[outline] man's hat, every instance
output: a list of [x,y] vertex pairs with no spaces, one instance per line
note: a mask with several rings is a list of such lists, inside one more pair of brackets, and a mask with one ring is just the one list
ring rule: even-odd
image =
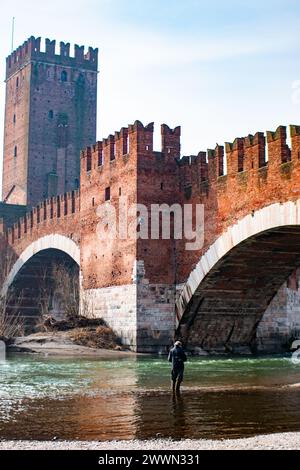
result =
[[175,344],[175,346],[182,346],[182,345],[181,341],[176,341]]

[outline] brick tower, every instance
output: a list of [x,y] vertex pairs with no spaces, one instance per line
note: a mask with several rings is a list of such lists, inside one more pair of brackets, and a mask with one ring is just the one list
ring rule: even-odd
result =
[[83,47],[75,46],[74,58],[70,56],[70,44],[60,43],[60,54],[56,54],[54,41],[46,40],[44,53],[40,48],[41,39],[32,37],[6,59],[6,97],[3,172],[3,201],[12,204],[19,204],[33,206],[42,200],[75,189],[79,187],[80,162],[80,150],[96,141],[96,117],[98,49],[89,48],[85,55]]

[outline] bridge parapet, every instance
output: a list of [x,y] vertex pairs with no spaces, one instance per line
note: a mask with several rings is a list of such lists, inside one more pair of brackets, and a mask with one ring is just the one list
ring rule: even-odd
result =
[[[272,205],[272,211],[282,213],[282,204],[291,204],[300,199],[300,126],[290,126],[291,146],[287,146],[287,129],[282,125],[274,132],[250,134],[246,136],[197,154],[180,158],[180,126],[173,129],[164,124],[161,128],[162,146],[159,152],[153,150],[153,123],[144,126],[139,120],[84,150],[81,155],[80,196],[78,191],[44,201],[20,219],[11,229],[6,231],[6,238],[19,257],[35,241],[53,234],[62,235],[80,245],[80,265],[83,289],[94,299],[97,312],[120,330],[128,343],[140,350],[168,344],[174,327],[174,303],[176,287],[181,288],[199,263],[199,259],[206,254],[218,239],[241,220],[246,220],[245,225],[257,220],[258,231],[262,210]],[[127,237],[111,240],[104,237],[99,244],[99,206],[109,201],[119,215],[120,197],[127,198],[129,204],[141,204],[148,209],[153,204],[172,206],[176,204],[204,205],[205,240],[202,248],[191,251],[186,250],[186,240],[163,239],[151,239],[149,230],[149,238],[137,240]],[[123,318],[118,324],[121,307]],[[126,291],[131,300],[127,302]]]
[[[6,239],[9,245],[13,246],[17,244],[22,243],[25,238],[33,239],[36,233],[39,237],[42,231],[44,233],[55,233],[56,230],[66,230],[67,228],[66,219],[70,222],[70,218],[78,220],[80,208],[80,198],[79,189],[56,197],[52,197],[45,200],[28,212],[22,217],[11,227],[5,230],[4,233]],[[72,224],[68,226],[72,228]]]
[[226,142],[224,146],[217,145],[215,149],[209,149],[205,152],[201,151],[196,155],[187,156],[177,159],[181,189],[185,191],[189,188],[188,193],[196,195],[207,194],[208,188],[223,188],[226,180],[228,190],[228,182],[234,179],[241,183],[246,179],[255,175],[268,185],[268,177],[272,178],[278,172],[278,178],[292,172],[299,162],[300,158],[300,126],[290,125],[290,136],[291,148],[287,143],[287,130],[285,126],[279,126],[276,131],[258,132],[242,138],[237,138],[232,142]]
[[153,166],[155,163],[155,158],[158,154],[168,160],[180,157],[180,143],[181,129],[178,125],[174,130],[165,124],[161,125],[161,147],[160,152],[154,152],[153,136],[154,132],[154,123],[150,123],[145,126],[138,120],[132,125],[125,127],[92,146],[85,149],[81,152],[81,175],[84,176],[87,174],[91,176],[97,171],[101,171],[106,168],[110,168],[113,173],[115,167],[119,165],[120,161],[137,158],[141,160],[149,158],[153,158]]

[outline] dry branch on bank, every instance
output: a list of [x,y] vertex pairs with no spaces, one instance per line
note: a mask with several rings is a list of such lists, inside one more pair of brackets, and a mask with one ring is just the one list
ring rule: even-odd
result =
[[43,321],[43,326],[46,331],[65,331],[70,330],[76,328],[85,328],[87,327],[94,328],[102,326],[107,326],[104,320],[100,318],[96,319],[92,319],[81,316],[75,316],[71,316],[63,320],[57,320],[51,316],[49,316]]
[[24,322],[19,312],[19,306],[21,305],[22,295],[20,292],[16,297],[14,294],[13,289],[4,290],[4,284],[13,266],[15,259],[13,255],[7,247],[2,243],[0,243],[0,337],[7,340],[24,334]]
[[79,345],[97,349],[122,349],[119,341],[112,329],[106,326],[100,326],[95,329],[88,328],[82,329],[76,329],[71,333],[70,337],[74,342],[74,343]]

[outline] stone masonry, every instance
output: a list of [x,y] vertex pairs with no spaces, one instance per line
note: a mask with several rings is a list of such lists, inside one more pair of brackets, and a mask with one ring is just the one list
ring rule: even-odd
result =
[[[277,156],[286,155],[285,131],[282,127],[275,133],[270,134],[269,162],[263,164],[261,159],[263,142],[256,137],[247,138],[248,145],[240,153],[239,166],[243,157],[244,171],[229,165],[228,174],[217,176],[217,164],[223,161],[224,155],[218,146],[215,152],[208,151],[208,161],[203,155],[180,159],[180,128],[170,129],[164,124],[161,129],[162,147],[160,153],[153,150],[153,123],[145,126],[137,120],[134,124],[84,150],[81,155],[80,190],[47,199],[39,204],[11,227],[2,226],[4,238],[17,259],[37,240],[44,240],[51,232],[72,241],[80,251],[80,268],[82,283],[82,301],[87,302],[92,313],[105,319],[132,349],[142,352],[166,351],[176,334],[182,335],[191,349],[203,348],[209,351],[225,352],[272,351],[288,341],[298,326],[298,292],[285,292],[282,286],[299,265],[300,256],[298,216],[298,208],[300,203],[298,150],[300,146],[300,129],[292,125],[292,148],[289,154],[289,161],[283,163]],[[115,207],[118,223],[123,216],[119,212],[119,202],[125,197],[129,204],[143,204],[148,210],[152,204],[194,204],[201,202],[205,207],[205,233],[204,248],[190,252],[185,250],[186,240],[164,239],[160,233],[158,239],[98,237],[99,207]],[[210,251],[217,239],[233,229],[246,216],[255,222],[255,232],[217,263],[197,288],[181,317],[175,316],[175,303],[179,307],[183,294],[190,285],[189,276]],[[274,213],[274,228],[272,217],[266,215],[271,230],[261,232],[259,219],[261,209]],[[147,219],[132,217],[132,221],[140,228],[147,225]],[[227,159],[232,159],[237,144],[227,145]],[[284,220],[283,229],[275,228]],[[63,249],[68,254],[67,243]]]
[[[41,50],[40,39],[32,37],[7,58],[3,191],[3,202],[0,208],[1,250],[8,249],[15,263],[7,282],[13,285],[20,269],[24,278],[28,277],[27,266],[36,255],[46,262],[62,251],[80,267],[81,303],[91,314],[103,317],[122,339],[123,343],[140,352],[166,351],[176,336],[182,338],[191,349],[221,352],[269,352],[287,348],[291,339],[299,334],[300,296],[297,270],[300,264],[300,126],[290,126],[291,148],[287,144],[287,129],[282,125],[274,132],[252,134],[190,157],[181,155],[181,129],[161,125],[161,148],[156,152],[153,146],[154,123],[144,126],[139,120],[95,144],[98,50],[90,48],[85,55],[83,47],[75,46],[74,58],[70,56],[70,44],[60,43],[60,53],[56,54],[55,41],[46,40],[45,52]],[[204,209],[204,245],[192,251],[186,250],[187,236],[179,238],[173,234],[175,210],[165,211],[175,204],[182,212],[188,204],[194,209],[200,204]],[[125,225],[137,230],[139,236],[109,236],[101,224],[103,212],[115,210],[117,226],[127,221]],[[150,214],[154,205],[159,218],[169,217],[171,237],[165,237],[161,229],[152,237]],[[120,210],[125,201],[131,211]]]
[[275,297],[271,302],[264,315],[257,329],[257,347],[259,352],[276,352],[280,353],[287,350],[291,344],[291,340],[295,340],[300,339],[300,303],[299,270],[296,270],[289,280],[282,286]]

